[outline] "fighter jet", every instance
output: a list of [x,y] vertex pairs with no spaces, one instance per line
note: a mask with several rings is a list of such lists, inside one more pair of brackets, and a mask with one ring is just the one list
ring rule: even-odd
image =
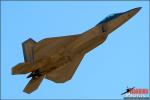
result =
[[123,95],[130,92],[131,91],[136,87],[130,88],[127,87],[126,91],[120,95]]
[[83,32],[84,33],[74,35],[57,37],[49,38],[44,39],[37,42],[32,39],[31,38],[22,43],[23,50],[24,56],[24,62],[20,63],[14,67],[12,69],[12,73],[13,75],[22,74],[30,74],[26,77],[31,79],[24,89],[24,92],[29,93],[33,92],[37,89],[44,78],[53,81],[57,83],[63,83],[71,79],[76,70],[84,56],[84,55],[104,42],[110,33],[112,32],[126,22],[136,14],[141,8],[142,7],[138,7],[125,12],[113,14],[113,15],[107,17],[92,28],[87,31]]

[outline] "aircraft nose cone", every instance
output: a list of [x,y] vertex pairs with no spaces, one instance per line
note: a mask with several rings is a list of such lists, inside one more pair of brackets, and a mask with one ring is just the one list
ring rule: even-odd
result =
[[142,7],[138,7],[136,8],[132,10],[135,10],[137,12],[139,12]]
[[[110,33],[119,27],[126,22],[131,18],[138,13],[141,8],[142,7],[139,7],[132,9],[125,12],[115,14],[115,15],[108,19],[112,19],[110,20],[105,21],[104,19],[103,24],[104,22],[103,28],[105,26],[107,28],[107,32]],[[104,23],[105,22],[107,23]]]
[[142,7],[139,7],[132,9],[124,13],[127,13],[129,18],[133,16],[137,13],[139,12]]
[[138,11],[143,7],[136,7],[138,8],[134,8],[137,9]]

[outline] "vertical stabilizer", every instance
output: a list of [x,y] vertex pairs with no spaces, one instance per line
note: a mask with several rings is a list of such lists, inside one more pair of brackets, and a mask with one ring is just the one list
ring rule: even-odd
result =
[[28,62],[32,64],[33,62],[33,47],[36,42],[32,39],[31,38],[22,43],[22,45],[24,57],[25,62]]
[[29,94],[37,89],[38,89],[38,88],[44,77],[44,76],[44,75],[37,78],[32,78],[29,82],[24,89],[24,93],[25,92]]

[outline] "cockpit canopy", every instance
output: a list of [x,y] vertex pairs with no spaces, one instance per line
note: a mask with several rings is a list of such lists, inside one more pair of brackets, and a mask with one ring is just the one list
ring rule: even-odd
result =
[[107,17],[100,22],[99,24],[101,24],[109,21],[123,14],[124,13],[114,13],[116,14],[112,14]]

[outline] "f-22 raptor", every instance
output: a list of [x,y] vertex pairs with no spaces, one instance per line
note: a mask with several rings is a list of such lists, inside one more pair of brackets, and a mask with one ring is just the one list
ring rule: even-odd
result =
[[24,89],[24,92],[29,93],[33,92],[37,89],[44,78],[53,81],[57,83],[62,83],[67,81],[71,79],[77,68],[84,56],[84,55],[104,42],[110,33],[112,32],[126,22],[136,14],[141,8],[142,7],[138,7],[125,12],[113,14],[113,15],[107,17],[92,28],[80,34],[59,37],[47,38],[37,42],[32,39],[29,39],[22,43],[23,50],[24,56],[24,62],[20,63],[14,67],[12,69],[12,73],[13,75],[20,74],[24,74],[31,73],[26,77],[28,78],[32,78],[29,82]]

